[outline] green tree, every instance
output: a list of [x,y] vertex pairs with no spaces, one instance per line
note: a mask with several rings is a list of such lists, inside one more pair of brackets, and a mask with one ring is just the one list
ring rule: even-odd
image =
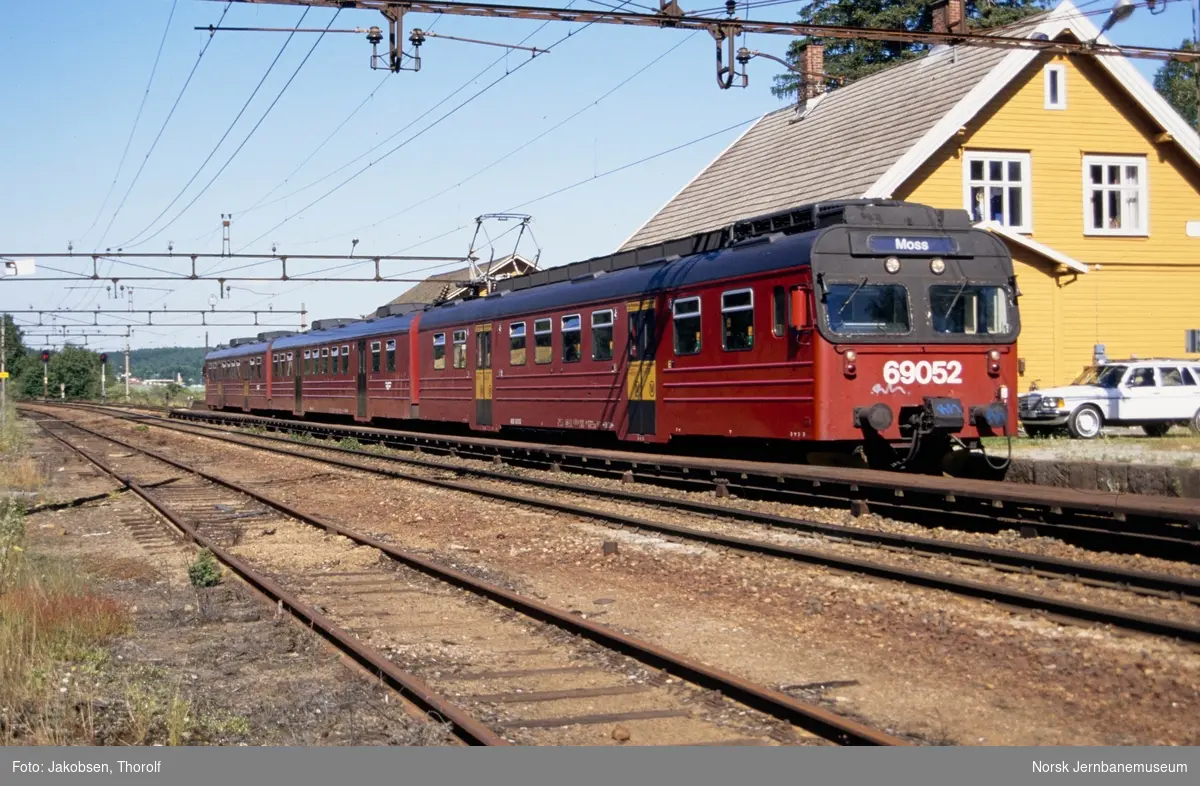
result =
[[[932,27],[932,3],[927,0],[814,0],[799,12],[800,23],[868,28],[916,31],[929,31]],[[811,41],[825,45],[825,72],[852,81],[896,63],[915,58],[927,50],[926,45],[898,42],[815,37],[795,40],[790,46],[786,58],[793,67],[798,64],[802,47]],[[1047,0],[965,0],[968,29],[986,29],[1006,25],[1046,9]],[[776,76],[772,93],[781,98],[791,98],[796,94],[801,77],[792,71]]]
[[[64,386],[66,397],[74,399],[87,398],[98,398],[100,389],[100,362],[96,353],[78,346],[66,346],[62,350],[51,352],[47,375],[47,393],[49,398],[59,398],[60,384]],[[27,364],[20,383],[21,392],[27,397],[38,398],[42,396],[43,388],[41,363],[36,361]]]
[[[1174,61],[1168,61],[1161,66],[1155,75],[1154,82],[1155,88],[1179,113],[1193,127],[1197,126],[1197,87],[1200,74],[1193,64]],[[1185,39],[1179,49],[1192,50],[1196,46],[1194,41]]]
[[19,377],[26,363],[29,352],[28,348],[24,345],[22,332],[16,325],[11,315],[3,315],[3,328],[5,335],[5,366],[10,375],[10,382]]

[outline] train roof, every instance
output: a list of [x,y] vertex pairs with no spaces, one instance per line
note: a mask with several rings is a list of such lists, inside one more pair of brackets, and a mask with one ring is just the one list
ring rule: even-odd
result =
[[[451,301],[427,308],[421,315],[420,329],[434,329],[520,315],[531,315],[604,301],[650,297],[664,289],[692,285],[739,275],[749,275],[811,264],[812,246],[823,229],[838,226],[880,229],[894,227],[940,231],[972,230],[967,213],[960,210],[936,210],[924,205],[897,201],[864,199],[818,203],[738,221],[727,228],[499,281],[494,292],[484,297]],[[326,328],[276,339],[272,351],[406,332],[416,313],[406,313],[341,324],[343,320],[314,321],[314,326],[331,324]],[[265,342],[212,352],[207,359],[237,358],[266,351]]]
[[779,234],[750,239],[730,247],[682,257],[671,257],[648,261],[636,267],[610,271],[593,271],[555,286],[538,286],[527,289],[500,291],[478,299],[450,302],[431,309],[421,317],[420,328],[425,329],[527,314],[535,314],[593,302],[650,297],[667,288],[686,286],[736,275],[748,275],[809,264],[815,232],[789,236]]

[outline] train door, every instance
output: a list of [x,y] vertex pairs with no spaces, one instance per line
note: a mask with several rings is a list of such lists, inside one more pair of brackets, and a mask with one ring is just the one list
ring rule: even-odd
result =
[[365,339],[359,339],[357,346],[357,369],[356,382],[357,418],[362,419],[367,418],[367,343]]
[[[291,376],[293,380],[294,394],[294,414],[299,415],[303,415],[302,367],[301,363],[293,361],[293,352],[285,353],[281,353],[281,364],[284,376]],[[296,357],[300,353],[296,351]]]
[[250,385],[250,378],[253,371],[253,359],[243,362],[241,370],[242,372],[242,384],[243,411],[250,411],[249,397]]
[[656,427],[656,380],[655,353],[657,342],[655,334],[655,308],[651,300],[628,303],[629,327],[627,382],[628,414],[628,434],[654,435]]
[[493,425],[492,418],[493,380],[492,373],[492,323],[476,325],[475,382],[476,416],[476,425],[489,426]]

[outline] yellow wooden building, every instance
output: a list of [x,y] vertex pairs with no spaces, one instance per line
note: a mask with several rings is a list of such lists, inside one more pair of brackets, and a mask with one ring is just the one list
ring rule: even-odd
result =
[[[1022,390],[1068,383],[1091,361],[1098,344],[1109,357],[1200,357],[1200,138],[1125,58],[940,46],[921,59],[905,63],[827,93],[820,83],[804,85],[800,105],[764,116],[624,243],[625,249],[718,226],[731,220],[822,199],[868,197],[905,199],[945,208],[967,208],[977,223],[1005,238],[1016,262],[1022,324],[1018,346]],[[1099,30],[1068,1],[1006,33],[1093,41]],[[960,0],[942,1],[934,14],[951,31],[961,29]],[[819,47],[810,47],[805,70],[822,72]]]

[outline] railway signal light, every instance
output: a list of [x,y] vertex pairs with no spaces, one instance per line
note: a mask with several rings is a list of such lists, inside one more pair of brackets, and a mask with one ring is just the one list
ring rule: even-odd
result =
[[106,353],[101,353],[100,356],[100,362],[103,366],[107,364],[108,357]]
[[47,350],[43,350],[41,354],[41,358],[43,363],[48,363],[50,358],[50,352]]

